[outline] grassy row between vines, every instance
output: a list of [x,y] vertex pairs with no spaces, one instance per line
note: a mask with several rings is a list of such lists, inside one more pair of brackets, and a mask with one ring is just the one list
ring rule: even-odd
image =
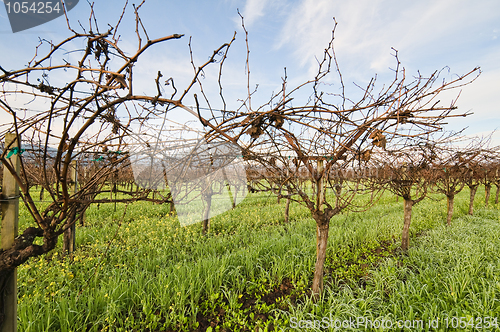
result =
[[[402,222],[402,201],[387,193],[371,210],[359,213],[347,213],[336,216],[331,221],[324,294],[318,302],[312,302],[309,293],[315,259],[315,224],[304,207],[292,203],[289,224],[283,224],[284,203],[260,194],[251,194],[236,208],[214,218],[210,234],[202,237],[200,224],[180,228],[177,218],[169,214],[169,207],[143,202],[131,204],[122,223],[123,205],[92,206],[88,211],[86,225],[77,229],[77,250],[71,257],[62,255],[60,247],[47,256],[33,259],[18,268],[19,304],[18,311],[19,331],[312,331],[337,330],[332,324],[362,317],[366,320],[424,320],[440,319],[439,331],[446,331],[445,318],[463,317],[476,323],[478,317],[500,317],[500,227],[498,207],[491,203],[489,209],[484,209],[484,192],[478,191],[474,216],[466,216],[469,192],[465,190],[456,197],[455,216],[450,227],[445,226],[445,200],[438,195],[415,206],[412,220],[410,250],[405,256],[398,251]],[[20,209],[21,229],[32,221],[25,210]],[[316,327],[305,324],[315,320],[324,322]],[[350,330],[366,330],[362,325]],[[464,330],[474,330],[470,324]]]

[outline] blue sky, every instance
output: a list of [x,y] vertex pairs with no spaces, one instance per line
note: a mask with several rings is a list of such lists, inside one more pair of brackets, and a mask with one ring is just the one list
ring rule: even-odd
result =
[[[472,110],[475,114],[467,118],[450,121],[450,130],[468,126],[467,135],[486,134],[500,127],[500,107],[498,101],[500,94],[500,1],[496,0],[425,0],[421,1],[391,0],[367,0],[347,1],[305,0],[291,1],[279,0],[163,1],[148,0],[141,10],[141,17],[150,37],[155,38],[175,33],[186,34],[181,40],[170,41],[150,50],[139,65],[141,85],[146,93],[151,91],[158,69],[167,77],[173,76],[181,86],[192,73],[189,57],[188,42],[191,35],[195,61],[199,64],[207,60],[212,51],[222,44],[229,41],[236,30],[237,36],[229,55],[223,78],[224,89],[229,107],[236,107],[238,98],[244,98],[246,93],[245,60],[245,39],[237,9],[245,16],[245,24],[249,32],[251,85],[259,84],[258,91],[253,100],[254,105],[266,102],[273,91],[279,90],[285,66],[291,86],[313,77],[317,67],[316,62],[329,41],[334,17],[338,23],[335,42],[335,49],[344,80],[349,89],[355,90],[353,83],[364,85],[376,74],[380,84],[389,83],[395,63],[391,48],[398,49],[400,61],[410,75],[416,75],[418,70],[425,76],[448,65],[447,77],[466,73],[479,65],[484,73],[472,84],[464,88],[457,104],[461,112]],[[0,65],[8,70],[24,66],[32,57],[39,37],[57,42],[70,35],[63,17],[29,30],[12,34],[3,4],[0,8]],[[95,2],[95,10],[101,29],[105,30],[107,23],[114,25],[121,13],[124,1],[101,1]],[[132,52],[135,41],[131,2],[121,29],[122,46]],[[78,29],[78,21],[88,27],[89,7],[86,1],[81,1],[68,15],[73,26]],[[208,92],[216,92],[215,80],[207,73],[206,85]],[[494,144],[500,144],[500,134],[496,134]],[[4,114],[0,114],[1,122],[9,121]],[[213,107],[221,106],[215,100]]]

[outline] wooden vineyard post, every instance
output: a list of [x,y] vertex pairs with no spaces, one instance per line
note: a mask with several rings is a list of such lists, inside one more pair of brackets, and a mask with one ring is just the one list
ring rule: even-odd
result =
[[[76,229],[76,210],[68,217],[67,222],[73,224],[66,230],[64,234],[63,247],[63,251],[72,254],[75,248],[76,236],[75,237]],[[77,176],[77,165],[75,160],[72,160],[70,166],[70,180],[73,188],[72,191],[72,195],[76,194],[77,190],[78,181]]]
[[223,168],[221,169],[224,177],[224,181],[227,189],[232,208],[233,210],[236,206],[236,203],[235,198],[232,192],[229,180],[226,173],[224,169]]
[[321,211],[325,210],[324,209],[323,202],[325,201],[324,178],[323,174],[324,168],[323,160],[321,158],[317,160],[317,170],[319,178],[318,181],[317,189],[319,194],[318,195],[318,209]]
[[[76,159],[71,162],[71,179],[73,186],[73,195],[76,195],[78,188],[77,163]],[[75,215],[72,221],[73,221],[73,225],[71,227],[71,235],[70,248],[70,252],[72,252],[75,250],[76,238],[76,210],[74,213]]]
[[[80,223],[81,224],[79,225],[83,227],[85,225],[86,215],[86,208],[84,208],[82,212],[81,210],[79,217]],[[86,175],[85,171],[85,167],[81,167],[79,168],[81,169],[77,169],[76,176],[77,174],[77,181],[78,179],[78,172],[80,172],[80,174],[84,180]],[[75,186],[75,193],[77,188]],[[80,166],[81,166],[81,162],[80,161]],[[86,197],[85,195],[84,197]]]
[[[290,192],[289,187],[287,184],[287,195],[285,207],[284,222],[287,223],[289,222],[289,214],[291,199],[291,190]],[[287,178],[290,176],[290,172],[288,168],[286,171],[286,176]]]
[[[18,233],[19,197],[19,187],[14,177],[4,164],[2,191],[2,198],[1,202],[2,212],[1,239],[2,250],[6,250],[11,248]],[[7,278],[4,288],[1,295],[3,299],[4,320],[1,328],[1,332],[17,332],[17,269],[14,269]],[[17,153],[13,153],[9,159],[16,172],[20,173],[20,160],[19,162],[20,145],[17,139],[17,135],[8,133],[5,137],[5,147],[10,146],[9,150],[14,151],[17,149]]]

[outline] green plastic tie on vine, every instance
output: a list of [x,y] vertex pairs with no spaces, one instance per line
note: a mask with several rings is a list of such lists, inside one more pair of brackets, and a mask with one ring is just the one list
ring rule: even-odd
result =
[[98,157],[99,158],[92,160],[95,161],[102,161],[103,160],[103,156],[102,156]]
[[9,158],[13,156],[14,155],[22,155],[23,152],[25,152],[25,149],[20,149],[17,147],[15,147],[9,150],[11,151],[8,153],[6,158]]

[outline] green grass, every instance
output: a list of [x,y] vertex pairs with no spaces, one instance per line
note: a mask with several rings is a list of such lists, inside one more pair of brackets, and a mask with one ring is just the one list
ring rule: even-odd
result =
[[[364,317],[372,319],[411,320],[440,318],[440,330],[446,330],[442,322],[448,317],[475,317],[500,317],[500,229],[498,207],[490,202],[490,209],[484,209],[484,190],[477,193],[474,217],[464,215],[468,208],[468,191],[463,190],[456,198],[455,215],[451,227],[445,227],[446,201],[439,196],[425,200],[414,207],[411,231],[410,251],[405,256],[398,252],[403,210],[402,201],[387,193],[373,208],[365,212],[340,214],[331,220],[325,291],[321,299],[314,303],[308,294],[315,262],[315,224],[304,207],[292,203],[290,212],[291,224],[283,225],[284,199],[279,206],[274,199],[261,194],[252,194],[235,209],[214,218],[209,236],[202,236],[200,224],[180,228],[177,218],[169,215],[169,207],[143,202],[130,205],[123,223],[119,226],[123,205],[118,205],[116,213],[113,205],[92,206],[87,213],[86,227],[77,227],[77,250],[72,257],[62,256],[60,246],[49,255],[31,260],[18,269],[19,301],[19,331],[183,331],[206,330],[206,326],[199,326],[202,317],[213,324],[213,331],[230,331],[293,330],[293,322],[327,318],[333,321]],[[21,211],[21,229],[31,221],[25,211]],[[280,291],[286,283],[288,291]],[[306,331],[324,330],[311,328]]]

